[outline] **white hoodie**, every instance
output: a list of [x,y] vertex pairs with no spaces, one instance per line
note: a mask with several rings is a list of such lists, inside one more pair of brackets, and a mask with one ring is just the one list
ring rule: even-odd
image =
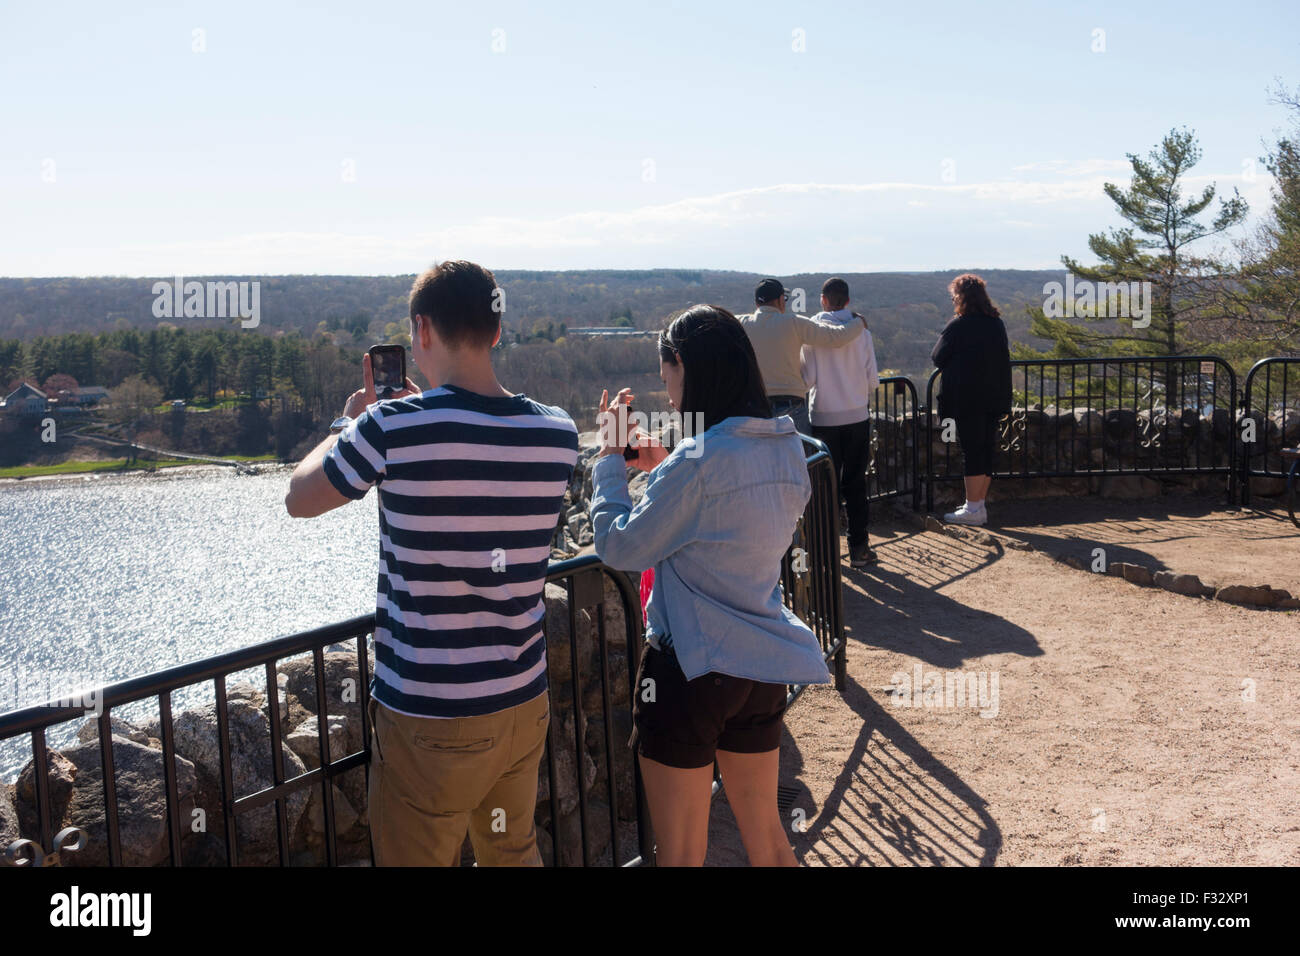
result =
[[[801,346],[800,365],[804,381],[810,390],[810,421],[812,425],[828,427],[849,424],[865,420],[869,417],[871,397],[880,380],[871,334],[865,330],[862,335],[846,346],[839,348]],[[842,325],[858,321],[849,308],[829,312],[821,312],[815,318],[820,321]]]

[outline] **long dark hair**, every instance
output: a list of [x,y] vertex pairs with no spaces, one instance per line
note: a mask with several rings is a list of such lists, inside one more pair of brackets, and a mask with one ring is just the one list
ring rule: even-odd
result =
[[994,318],[1000,317],[1000,313],[990,300],[984,280],[976,274],[968,273],[956,277],[950,284],[948,290],[953,297],[955,314],[959,316],[974,315],[982,315]]
[[751,343],[742,325],[731,312],[717,305],[697,304],[676,315],[660,335],[659,350],[661,360],[668,364],[681,364],[684,370],[683,393],[680,411],[684,415],[702,413],[705,430],[732,416],[772,418],[772,410]]

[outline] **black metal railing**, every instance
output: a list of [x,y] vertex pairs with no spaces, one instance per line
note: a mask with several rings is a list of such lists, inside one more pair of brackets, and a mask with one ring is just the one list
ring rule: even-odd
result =
[[[1226,476],[1228,501],[1235,503],[1237,478],[1236,445],[1231,429],[1236,397],[1236,374],[1225,360],[1212,356],[1173,356],[1167,357],[1019,360],[1012,362],[1014,400],[1012,413],[1001,420],[994,455],[994,478],[1063,478],[1112,475],[1219,474]],[[940,418],[935,410],[935,386],[942,378],[937,368],[930,376],[926,388],[925,455],[926,509],[934,510],[934,484],[962,480],[955,422]]]
[[1241,394],[1241,420],[1236,424],[1237,438],[1242,444],[1241,467],[1241,498],[1243,504],[1249,504],[1251,477],[1285,479],[1291,464],[1281,457],[1281,449],[1300,445],[1300,358],[1275,357],[1258,361],[1245,376]]
[[[562,582],[566,590],[566,621],[569,681],[563,682],[555,673],[557,637],[548,626],[546,636],[551,689],[551,718],[544,761],[548,777],[552,865],[561,866],[564,829],[561,822],[560,787],[556,755],[570,743],[559,738],[567,718],[572,721],[581,865],[592,866],[592,850],[591,787],[603,780],[608,814],[610,858],[613,865],[635,866],[653,862],[653,842],[638,763],[626,747],[626,735],[616,734],[617,707],[629,716],[642,647],[643,621],[639,593],[626,574],[607,568],[594,553],[551,564],[547,584]],[[589,785],[583,768],[590,713],[580,663],[590,652],[582,647],[579,612],[595,623],[586,630],[598,657],[600,742],[595,758],[603,758],[603,767],[597,762],[596,783]],[[632,820],[637,830],[636,855],[625,859],[620,841],[620,778],[630,778]],[[608,584],[612,584],[624,630],[621,645],[626,660],[621,674],[615,673],[615,648],[607,631]],[[614,694],[614,680],[625,680],[624,693]],[[563,694],[564,683],[569,684],[569,694]]]
[[[124,865],[113,747],[112,710],[154,698],[158,706],[165,792],[168,862],[173,866],[183,865],[181,806],[177,786],[177,758],[171,695],[211,680],[218,724],[219,771],[218,778],[228,865],[238,865],[237,818],[263,807],[275,805],[277,853],[282,866],[288,864],[289,846],[286,799],[295,792],[319,785],[324,804],[327,864],[335,864],[333,781],[352,768],[367,764],[370,731],[366,717],[367,679],[360,680],[362,699],[357,716],[367,748],[332,759],[330,755],[324,687],[324,648],[355,638],[358,672],[368,675],[366,637],[374,630],[372,614],[106,686],[98,692],[97,732],[104,814],[102,834],[109,866]],[[270,787],[242,796],[234,793],[232,768],[233,756],[228,718],[227,677],[250,668],[262,668],[266,677],[271,775]],[[33,706],[0,716],[0,742],[24,734],[30,735],[38,841],[22,840],[6,849],[9,863],[31,866],[54,849],[47,729],[88,716],[79,706]],[[286,779],[277,661],[311,652],[316,674],[320,765],[308,772]],[[100,820],[88,825],[99,830]]]
[[[101,708],[97,718],[103,816],[80,826],[106,841],[106,864],[123,866],[118,780],[114,771],[113,711],[150,699],[157,701],[164,776],[167,860],[173,866],[185,865],[181,799],[177,785],[178,765],[171,697],[178,691],[210,681],[215,701],[220,769],[217,775],[226,865],[240,864],[239,818],[264,807],[274,807],[276,856],[282,867],[290,863],[291,839],[287,801],[297,792],[319,787],[324,819],[324,863],[337,864],[334,785],[347,771],[368,766],[371,736],[367,711],[370,670],[367,638],[373,634],[374,616],[368,615],[103,687],[96,696]],[[578,778],[580,857],[585,865],[592,861],[588,804],[591,788],[582,770],[589,722],[599,720],[604,734],[604,766],[598,768],[597,780],[604,780],[610,820],[609,847],[614,863],[633,864],[649,858],[650,837],[636,761],[625,761],[634,781],[634,808],[620,807],[615,752],[615,695],[629,707],[642,635],[639,598],[625,576],[605,567],[593,554],[551,564],[546,581],[566,588],[568,634],[547,634],[551,646],[567,641],[572,679],[551,684],[553,718],[569,711],[575,726],[574,740],[561,740],[557,718],[552,721],[545,760],[550,788],[553,862],[560,862],[559,797],[562,787],[556,775],[556,751],[573,746]],[[58,848],[50,787],[50,754],[45,731],[87,715],[79,706],[42,705],[0,715],[0,741],[29,734],[36,819],[35,833],[3,850],[9,863],[22,866],[50,862]],[[253,793],[235,793],[227,678],[254,667],[265,674],[270,776],[267,786]],[[277,663],[310,652],[314,669],[319,762],[315,768],[291,776],[286,772],[285,737]],[[347,715],[361,721],[362,748],[332,757],[327,722],[340,708],[325,691],[325,647],[355,640],[359,695]],[[596,622],[590,633],[599,662],[599,713],[593,712],[577,661],[592,649],[578,646],[585,639],[576,623],[580,613]],[[616,675],[606,625],[608,596],[617,601],[625,629],[626,674]],[[620,814],[637,826],[636,855],[627,860],[620,841]],[[571,702],[555,699],[565,685],[571,690]],[[623,680],[623,693],[614,694],[613,681]],[[605,581],[613,583],[607,596]]]
[[[832,668],[835,689],[842,691],[845,685],[846,666],[840,567],[841,563],[838,486],[831,456],[823,443],[806,435],[801,435],[805,445],[807,465],[812,491],[804,512],[797,525],[793,543],[783,559],[781,581],[785,603],[817,636],[825,659]],[[790,685],[787,701],[792,702],[803,690],[802,686]]]
[[881,379],[872,398],[871,413],[870,455],[867,475],[869,500],[882,500],[897,496],[911,495],[914,509],[919,507],[919,442],[920,408],[915,385],[903,376],[889,376]]

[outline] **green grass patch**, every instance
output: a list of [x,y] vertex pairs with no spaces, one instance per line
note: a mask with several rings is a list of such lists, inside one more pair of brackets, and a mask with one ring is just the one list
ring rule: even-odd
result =
[[[235,409],[255,401],[249,397],[241,396],[237,397],[222,399],[210,404],[205,399],[197,399],[187,402],[182,410],[186,412],[193,412],[197,413],[210,411]],[[149,409],[156,413],[173,412],[173,407],[169,399]]]
[[139,459],[132,465],[128,466],[126,458],[97,461],[70,461],[49,465],[31,465],[0,468],[0,479],[9,478],[23,478],[53,475],[86,473],[119,472],[172,467],[196,463],[190,461],[175,459],[161,459],[156,462]]

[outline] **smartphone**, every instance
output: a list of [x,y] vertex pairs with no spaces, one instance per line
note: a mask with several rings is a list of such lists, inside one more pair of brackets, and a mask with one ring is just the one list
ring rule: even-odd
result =
[[369,349],[376,396],[381,399],[388,398],[405,388],[406,377],[405,349],[402,345],[378,345]]
[[[629,421],[629,429],[628,442],[623,451],[623,456],[626,461],[635,461],[639,455],[639,449],[632,444],[631,426]],[[627,409],[627,413],[629,417],[632,412],[632,406],[628,402]]]

